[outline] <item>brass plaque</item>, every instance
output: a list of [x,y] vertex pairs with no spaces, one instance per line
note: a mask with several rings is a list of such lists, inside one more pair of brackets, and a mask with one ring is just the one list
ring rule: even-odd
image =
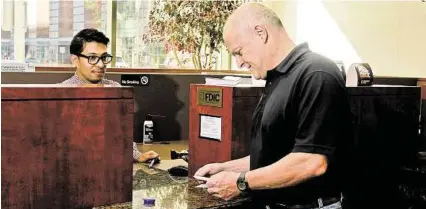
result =
[[207,106],[222,107],[222,90],[221,88],[207,87],[198,87],[197,90],[197,105],[203,106]]

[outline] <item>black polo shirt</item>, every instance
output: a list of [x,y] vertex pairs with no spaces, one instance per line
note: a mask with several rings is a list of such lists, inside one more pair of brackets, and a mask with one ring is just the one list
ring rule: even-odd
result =
[[292,187],[269,190],[261,190],[253,191],[253,199],[290,204],[299,204],[310,203],[320,197],[332,197],[340,195],[341,164],[345,163],[346,156],[342,155],[346,152],[349,143],[350,111],[344,80],[336,64],[332,61],[318,54],[311,52],[307,44],[301,44],[294,49],[277,67],[267,73],[265,90],[253,115],[253,122],[250,165],[251,170],[270,165],[292,152],[315,153],[325,155],[328,160],[328,168],[325,174]]

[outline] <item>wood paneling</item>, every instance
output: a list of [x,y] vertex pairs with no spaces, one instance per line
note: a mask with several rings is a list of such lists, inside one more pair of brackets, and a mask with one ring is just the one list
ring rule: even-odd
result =
[[379,77],[374,77],[374,84],[383,85],[399,85],[412,86],[416,86],[416,84],[418,80],[417,78],[413,78],[395,77],[389,77],[377,76]]
[[426,82],[425,84],[421,86],[421,90],[422,89],[421,91],[422,93],[421,92],[422,96],[421,96],[423,100],[426,100]]
[[131,201],[132,197],[132,150],[133,128],[133,97],[131,88],[86,88],[82,87],[56,88],[26,88],[2,87],[2,108],[2,128],[1,164],[2,208],[87,208],[107,204]]
[[[261,88],[250,88],[226,87],[202,85],[194,85],[190,86],[190,107],[189,112],[190,124],[189,128],[190,132],[189,141],[189,172],[191,176],[201,167],[208,163],[223,162],[243,157],[248,155],[250,150],[252,115],[261,95]],[[200,114],[215,116],[220,116],[222,120],[222,141],[218,141],[200,138]],[[209,87],[222,88],[223,94],[223,107],[201,106],[197,105],[197,87]]]
[[74,85],[68,84],[60,84],[62,85],[54,84],[30,84],[26,85],[16,84],[2,84],[2,101],[9,100],[24,100],[43,99],[50,100],[65,99],[67,100],[74,99],[133,99],[133,91],[132,87],[120,87],[120,88],[99,84]]
[[[189,132],[189,172],[191,176],[201,167],[206,164],[216,162],[223,162],[228,161],[231,157],[232,123],[232,87],[222,87],[222,98],[223,106],[222,108],[207,106],[198,106],[196,101],[197,97],[197,88],[201,86],[201,85],[190,85],[190,92],[189,123],[190,134]],[[199,137],[200,121],[200,114],[215,116],[220,116],[222,121],[221,128],[221,141],[205,139]],[[213,87],[215,86],[202,85],[205,87]]]
[[[397,204],[398,188],[398,172],[400,167],[407,164],[415,162],[416,151],[418,143],[418,122],[420,111],[420,87],[355,87],[353,88],[348,88],[350,99],[351,110],[354,117],[353,122],[355,137],[355,142],[353,146],[354,153],[353,162],[351,165],[352,175],[349,182],[351,186],[350,192],[347,196],[360,208],[364,208],[366,204],[374,208],[398,208]],[[389,199],[395,200],[395,202],[389,201]]]
[[421,96],[422,100],[421,105],[421,122],[420,126],[421,132],[421,151],[426,151],[426,79],[425,82],[421,87]]
[[251,146],[252,116],[257,104],[258,104],[263,88],[234,88],[233,104],[232,109],[233,107],[232,115],[233,113],[232,132],[232,142],[231,159],[236,159],[244,157],[249,155]]
[[417,86],[421,86],[426,85],[426,78],[420,78],[419,80],[418,78]]

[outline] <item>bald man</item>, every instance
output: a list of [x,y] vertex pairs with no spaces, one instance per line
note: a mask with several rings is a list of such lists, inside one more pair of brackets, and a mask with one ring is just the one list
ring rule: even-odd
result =
[[278,16],[271,10],[261,4],[253,3],[245,3],[232,13],[225,24],[223,37],[228,50],[234,56],[239,67],[249,69],[254,78],[267,80],[264,92],[253,114],[253,123],[251,139],[251,150],[249,156],[227,162],[208,164],[202,167],[196,172],[195,176],[210,176],[206,183],[208,187],[208,192],[217,197],[228,200],[240,195],[250,195],[258,208],[335,208],[341,208],[341,199],[342,185],[340,180],[343,176],[342,167],[350,140],[350,112],[345,83],[336,64],[332,61],[311,51],[306,43],[297,45],[290,39]]

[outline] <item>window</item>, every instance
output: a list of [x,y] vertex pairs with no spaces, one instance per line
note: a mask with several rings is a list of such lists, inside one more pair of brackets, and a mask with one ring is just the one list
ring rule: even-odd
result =
[[125,63],[130,67],[164,67],[164,62],[166,55],[163,45],[159,43],[144,44],[142,37],[147,30],[149,12],[152,7],[152,1],[117,1],[117,40],[116,56],[122,58],[124,63]]
[[[69,58],[69,46],[73,36],[83,28],[95,28],[103,32],[110,38],[109,24],[113,15],[107,12],[112,11],[111,0],[70,0],[66,1],[60,0],[27,0],[25,1],[1,1],[3,8],[1,31],[1,59],[6,60],[15,60],[35,63],[39,65],[49,64],[66,66],[71,64]],[[117,5],[117,9],[116,22],[116,39],[110,42],[115,42],[116,48],[115,54],[116,60],[116,67],[124,67],[141,68],[145,67],[154,68],[177,67],[172,51],[166,54],[164,43],[144,43],[143,36],[149,30],[148,21],[150,12],[153,7],[154,0],[145,0],[141,1],[127,0],[115,1]],[[192,60],[190,56],[177,54],[179,56],[188,58],[186,63],[188,67],[192,67]],[[16,13],[21,13],[26,15],[19,15],[20,19],[14,19]],[[223,63],[220,54],[216,63]],[[221,68],[219,64],[215,64],[217,68]],[[226,62],[221,66],[227,66]]]
[[2,19],[1,32],[1,59],[4,60],[11,60],[15,59],[14,52],[14,37],[12,32],[13,26],[13,10],[12,12],[13,5],[13,1],[2,1],[3,6],[2,7],[2,14],[4,19]]
[[[68,1],[48,0],[44,1],[32,0],[25,1],[2,1],[3,6],[3,10],[8,12],[3,15],[4,21],[2,21],[2,35],[1,39],[2,43],[1,51],[2,59],[11,59],[40,64],[62,64],[69,65],[69,46],[74,34],[80,30],[87,27],[93,27],[105,32],[107,15],[105,15],[107,2],[99,0],[95,1],[76,0],[72,1]],[[21,12],[25,14],[22,19],[14,20],[14,12]],[[26,26],[26,28],[19,30],[20,26]],[[15,43],[22,44],[15,46]]]

